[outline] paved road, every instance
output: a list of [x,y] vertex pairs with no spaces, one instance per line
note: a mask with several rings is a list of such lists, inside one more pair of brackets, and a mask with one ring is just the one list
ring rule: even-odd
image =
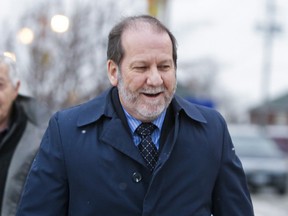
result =
[[255,216],[288,216],[288,193],[284,196],[282,196],[278,195],[271,191],[266,191],[261,193],[253,195],[252,194],[252,199],[254,207]]

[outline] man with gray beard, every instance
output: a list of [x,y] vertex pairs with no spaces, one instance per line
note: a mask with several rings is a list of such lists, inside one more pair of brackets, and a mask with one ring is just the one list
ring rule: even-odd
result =
[[96,98],[83,104],[57,112],[52,118],[42,141],[41,146],[30,172],[18,211],[18,216],[74,215],[93,216],[97,215],[118,216],[211,216],[253,216],[253,209],[242,166],[235,152],[225,121],[217,111],[193,104],[175,95],[177,82],[176,78],[177,60],[176,40],[173,35],[163,24],[153,17],[143,15],[126,18],[113,27],[108,37],[107,64],[108,77],[112,87]]

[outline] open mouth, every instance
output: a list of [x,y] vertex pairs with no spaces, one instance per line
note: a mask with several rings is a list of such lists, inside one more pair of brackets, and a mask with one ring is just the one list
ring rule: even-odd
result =
[[150,93],[143,93],[144,95],[151,98],[155,98],[159,96],[161,93],[162,92],[158,93],[152,93],[154,94]]

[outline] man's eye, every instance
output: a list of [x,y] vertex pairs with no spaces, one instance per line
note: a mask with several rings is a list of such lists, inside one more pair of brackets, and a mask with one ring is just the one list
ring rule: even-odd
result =
[[169,70],[170,69],[170,65],[161,65],[157,67],[161,70]]
[[134,70],[143,71],[147,69],[147,67],[145,66],[138,66],[134,68],[136,69]]

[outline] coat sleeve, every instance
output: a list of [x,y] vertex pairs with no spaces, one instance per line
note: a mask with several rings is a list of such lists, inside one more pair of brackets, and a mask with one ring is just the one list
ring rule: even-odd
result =
[[29,174],[27,178],[17,212],[17,216],[34,216],[67,215],[68,197],[68,187],[66,175],[65,165],[62,146],[58,123],[56,114],[51,119],[48,127],[44,135],[38,152],[35,159],[32,164]]
[[224,119],[222,119],[222,132],[223,136],[221,158],[221,165],[219,171],[218,177],[214,188],[213,195],[213,216],[254,216],[252,203],[247,185],[246,180],[245,174],[243,170],[242,165],[237,155],[236,155],[234,147]]

